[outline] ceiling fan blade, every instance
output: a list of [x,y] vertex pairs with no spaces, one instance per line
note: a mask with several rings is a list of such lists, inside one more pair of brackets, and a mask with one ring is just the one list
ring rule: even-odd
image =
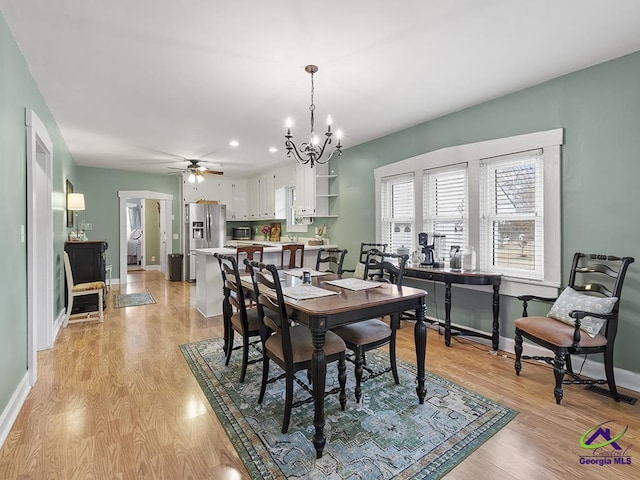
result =
[[204,174],[217,175],[222,175],[225,173],[221,171],[209,170],[208,169],[201,172]]

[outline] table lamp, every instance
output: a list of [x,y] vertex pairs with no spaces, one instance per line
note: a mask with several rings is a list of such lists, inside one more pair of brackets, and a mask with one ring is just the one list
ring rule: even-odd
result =
[[74,211],[74,218],[76,229],[76,234],[75,236],[76,240],[79,238],[78,233],[78,211],[85,210],[85,206],[84,195],[80,193],[69,193],[67,196],[67,209]]

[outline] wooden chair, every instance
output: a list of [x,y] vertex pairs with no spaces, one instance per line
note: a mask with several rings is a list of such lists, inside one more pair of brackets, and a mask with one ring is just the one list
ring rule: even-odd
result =
[[[291,244],[287,245],[283,245],[281,255],[281,268],[284,269],[302,268],[304,263],[304,244]],[[299,251],[300,255],[300,260],[298,265],[297,259],[298,253]],[[285,259],[288,254],[288,263],[285,263]]]
[[[248,246],[237,247],[236,252],[236,261],[237,265],[242,265],[244,258],[240,258],[241,256],[245,257],[250,261],[256,261],[263,262],[264,246],[260,245],[250,245]],[[255,258],[253,257],[259,252],[259,258]],[[244,270],[248,273],[248,269]]]
[[[292,407],[307,403],[306,399],[293,404],[293,384],[294,380],[312,396],[312,391],[307,385],[295,378],[295,372],[311,369],[311,363],[314,350],[311,333],[306,326],[299,324],[292,325],[288,317],[276,266],[244,261],[249,267],[249,269],[257,299],[260,320],[259,325],[263,348],[263,371],[261,387],[258,403],[263,402],[267,384],[284,377],[286,381],[285,406],[281,433],[287,433],[289,425]],[[331,332],[326,332],[324,351],[328,362],[338,361],[338,378],[340,387],[326,394],[339,392],[339,398],[342,411],[346,405],[346,396],[345,389],[346,383],[345,344],[339,337]],[[285,373],[273,379],[269,379],[269,371],[270,359],[283,369]],[[275,299],[263,294],[266,289],[275,292]]]
[[[258,338],[252,343],[251,337],[259,337],[258,316],[257,308],[248,308],[240,278],[240,274],[236,261],[234,256],[215,253],[214,255],[218,260],[220,266],[223,283],[223,310],[224,332],[226,360],[224,365],[228,365],[231,357],[232,351],[242,348],[242,364],[240,376],[240,383],[244,382],[248,364],[258,362],[256,360],[249,362],[249,349],[252,344],[259,342]],[[242,346],[233,347],[234,337],[234,332],[238,332],[242,337]]]
[[[610,396],[619,402],[620,398],[615,384],[613,358],[614,343],[618,326],[618,313],[621,291],[628,266],[634,262],[634,258],[592,254],[575,253],[573,260],[567,287],[557,299],[525,295],[517,297],[523,302],[523,317],[515,320],[515,374],[520,375],[523,359],[542,360],[553,366],[555,381],[554,396],[558,405],[563,397],[563,384],[586,384],[598,391],[594,384],[608,384]],[[572,371],[571,355],[594,354],[603,352],[606,380],[583,379]],[[523,337],[554,352],[554,357],[523,355]],[[530,301],[555,302],[547,316],[528,316],[527,308]],[[571,379],[564,379],[567,374]]]
[[[74,284],[73,275],[68,253],[65,251],[63,254],[67,285],[67,291],[68,297],[66,314],[62,326],[66,328],[69,323],[79,323],[94,319],[94,313],[98,314],[98,319],[100,323],[104,323],[104,317],[103,313],[105,282],[101,281],[97,281],[77,284]],[[75,297],[87,295],[94,295],[98,294],[98,310],[95,312],[89,312],[72,314],[73,305]]]
[[[327,271],[339,274],[343,274],[343,265],[345,256],[347,253],[347,249],[329,248],[319,248],[316,263],[315,270],[320,271]],[[328,268],[324,270],[321,270],[321,264],[325,264],[326,263]]]
[[[381,252],[386,252],[388,244],[378,243],[367,243],[363,242],[360,246],[360,250],[358,262],[354,269],[344,269],[343,267],[343,272],[352,272],[354,277],[364,279],[365,264],[367,261],[367,257],[370,250],[374,249]],[[376,257],[370,257],[369,261],[373,263],[377,263],[381,260]]]
[[[396,332],[399,327],[400,315],[392,315],[389,325],[382,320],[377,318],[346,325],[333,329],[335,333],[343,339],[347,347],[354,352],[355,373],[356,383],[355,393],[356,401],[360,402],[362,390],[360,385],[365,381],[391,371],[393,375],[395,383],[399,383],[396,361]],[[364,260],[366,266],[373,266],[373,270],[365,269],[365,278],[402,286],[403,276],[405,265],[409,256],[383,252],[373,249],[368,254],[368,258]],[[381,347],[389,343],[390,367],[384,370],[376,372],[366,366],[365,352]],[[370,264],[371,256],[378,256],[383,260],[377,265]],[[369,373],[368,377],[363,379],[364,369]]]

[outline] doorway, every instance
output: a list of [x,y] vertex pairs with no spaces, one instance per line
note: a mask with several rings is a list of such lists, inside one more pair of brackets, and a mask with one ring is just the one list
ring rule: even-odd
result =
[[128,199],[127,204],[127,271],[128,272],[144,269],[143,260],[144,258],[143,251],[145,244],[144,227],[144,218],[143,199]]
[[29,380],[31,385],[35,384],[37,377],[37,351],[52,348],[54,339],[54,325],[53,248],[53,231],[52,184],[53,144],[43,123],[33,111],[26,109],[27,157],[27,248],[28,304],[27,308],[28,336],[28,361]]
[[[149,191],[119,191],[120,207],[119,211],[120,228],[119,284],[127,284],[128,258],[128,204],[133,203],[133,200],[140,200],[142,206],[146,200],[153,200],[158,209],[159,239],[159,250],[158,257],[159,265],[153,268],[160,270],[167,279],[168,277],[168,265],[167,265],[169,246],[166,244],[171,242],[173,237],[172,226],[172,207],[173,195]],[[145,262],[145,242],[141,242],[141,267],[149,268]],[[144,207],[141,207],[141,226],[144,227],[144,220],[145,218]],[[142,228],[142,236],[144,236],[144,228]]]

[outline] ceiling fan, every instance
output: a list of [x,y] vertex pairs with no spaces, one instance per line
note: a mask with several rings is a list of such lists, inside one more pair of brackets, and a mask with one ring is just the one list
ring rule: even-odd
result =
[[201,161],[196,159],[186,159],[184,160],[190,163],[186,167],[186,169],[173,167],[168,167],[171,169],[180,170],[188,174],[187,182],[191,183],[200,182],[204,181],[204,176],[209,174],[210,175],[223,175],[223,171],[210,170],[205,166],[200,164]]

